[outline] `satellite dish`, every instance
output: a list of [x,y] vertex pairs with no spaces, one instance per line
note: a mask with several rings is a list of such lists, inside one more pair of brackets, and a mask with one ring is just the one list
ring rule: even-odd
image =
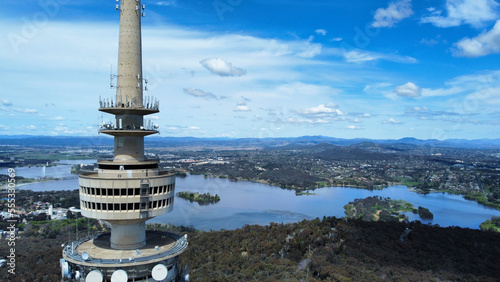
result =
[[126,271],[119,269],[121,270],[117,270],[112,274],[111,278],[111,282],[127,282],[128,280],[128,276],[126,272]]
[[75,279],[78,279],[76,280],[80,279],[81,275],[79,271],[75,271]]
[[97,270],[92,270],[86,277],[85,282],[102,282],[103,280],[103,276],[101,272]]
[[84,261],[89,260],[90,256],[89,255],[86,251],[84,251],[81,256]]
[[157,264],[152,270],[152,278],[157,281],[161,281],[165,279],[167,276],[168,275],[168,271],[167,267],[163,264]]
[[68,262],[67,262],[63,259],[60,260],[61,274],[63,278],[69,278],[69,266]]

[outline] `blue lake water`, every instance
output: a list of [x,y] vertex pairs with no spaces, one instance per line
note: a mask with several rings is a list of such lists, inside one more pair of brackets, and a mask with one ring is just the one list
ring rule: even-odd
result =
[[[32,178],[37,179],[45,177],[54,178],[59,178],[68,177],[72,176],[71,171],[71,167],[76,164],[91,164],[96,162],[95,158],[94,160],[62,160],[57,163],[59,164],[55,166],[43,167],[38,167],[34,166],[30,167],[18,167],[14,168],[17,176],[21,176],[27,178]],[[8,168],[0,168],[0,174],[8,174]]]
[[[344,217],[343,206],[357,198],[364,198],[370,196],[379,196],[405,200],[416,206],[422,206],[427,208],[435,215],[433,220],[421,220],[425,223],[437,224],[444,227],[449,226],[457,226],[478,229],[480,223],[494,216],[500,216],[500,211],[466,200],[462,196],[440,193],[435,193],[424,195],[409,191],[406,186],[392,186],[382,190],[371,191],[362,189],[335,187],[316,189],[312,196],[296,196],[294,191],[282,189],[268,185],[243,181],[239,182],[234,182],[227,179],[207,178],[201,176],[191,175],[185,178],[176,178],[176,191],[191,191],[195,192],[217,194],[221,197],[221,201],[216,204],[204,206],[176,197],[173,211],[168,214],[154,218],[148,222],[171,223],[177,225],[184,225],[206,230],[235,229],[248,224],[266,225],[271,222],[286,223],[326,216]],[[78,179],[68,179],[57,181],[35,183],[19,187],[19,189],[30,189],[36,191],[59,190],[69,190],[78,189]],[[23,176],[33,174],[41,168],[16,168],[16,174]],[[407,213],[411,220],[420,220],[417,214]],[[67,171],[62,173],[63,177],[71,175],[67,166]]]

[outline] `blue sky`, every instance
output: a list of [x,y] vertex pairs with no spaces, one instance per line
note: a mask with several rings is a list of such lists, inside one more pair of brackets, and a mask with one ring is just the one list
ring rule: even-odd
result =
[[[143,20],[143,58],[144,76],[149,80],[149,90],[143,94],[160,99],[160,113],[146,118],[159,125],[162,136],[229,137],[291,137],[307,135],[322,135],[343,138],[361,137],[378,139],[412,137],[421,139],[500,138],[500,4],[493,0],[398,0],[394,1],[298,0],[218,0],[212,1],[144,0],[146,16]],[[112,116],[98,112],[99,97],[110,98],[116,94],[109,86],[109,76],[117,66],[118,25],[119,15],[112,0],[4,0],[0,16],[0,135],[54,135],[59,136],[96,135],[100,121],[110,121]]]

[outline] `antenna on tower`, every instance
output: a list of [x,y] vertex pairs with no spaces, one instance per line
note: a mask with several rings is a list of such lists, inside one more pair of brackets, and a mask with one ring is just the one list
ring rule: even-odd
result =
[[118,10],[119,10],[119,0],[116,0],[116,4],[115,9]]
[[110,81],[110,88],[114,88],[114,81],[115,75],[113,73],[113,69],[111,64]]
[[86,261],[89,260],[90,256],[89,255],[85,250],[81,255],[82,259]]

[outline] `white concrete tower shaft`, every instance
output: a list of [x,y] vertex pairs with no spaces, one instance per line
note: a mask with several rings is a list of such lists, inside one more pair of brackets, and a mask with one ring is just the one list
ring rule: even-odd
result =
[[[131,108],[143,108],[143,84],[142,67],[141,12],[141,0],[121,0],[120,14],[119,37],[118,63],[117,84],[116,101]],[[144,136],[133,135],[135,136],[115,136],[115,161],[140,161],[144,160]],[[125,129],[140,129],[143,124],[143,115],[130,111],[120,115],[116,115],[116,124],[120,124]]]
[[116,101],[125,101],[130,102],[136,107],[143,107],[142,70],[142,53],[141,30],[141,0],[121,0],[119,35],[118,68],[117,89],[117,97]]

